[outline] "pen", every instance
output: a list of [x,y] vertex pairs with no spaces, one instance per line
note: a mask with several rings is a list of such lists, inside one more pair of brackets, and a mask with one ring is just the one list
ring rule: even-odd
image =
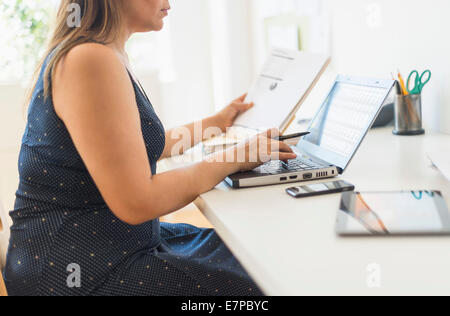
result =
[[402,91],[405,96],[409,95],[409,94],[406,87],[405,82],[399,70],[398,72],[398,76]]
[[[410,123],[415,124],[419,119],[417,113],[412,103],[411,99],[406,98],[405,100],[408,110],[406,114],[406,119],[409,125]],[[404,96],[406,97],[410,95],[407,88],[405,84],[405,82],[400,72],[400,70],[398,70],[398,76],[400,84],[400,86]]]
[[310,132],[303,132],[301,133],[292,134],[290,135],[280,136],[276,138],[275,139],[275,140],[282,141],[288,140],[300,137],[305,136],[310,134]]
[[395,84],[397,95],[402,95],[403,93],[402,94],[402,89],[398,80],[396,79],[395,78],[393,74],[394,73],[391,73],[392,77],[392,78],[395,82]]

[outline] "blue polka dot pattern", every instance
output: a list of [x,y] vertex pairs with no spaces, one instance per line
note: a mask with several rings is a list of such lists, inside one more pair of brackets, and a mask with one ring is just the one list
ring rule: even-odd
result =
[[[9,213],[13,221],[4,277],[10,295],[210,295],[262,295],[260,291],[242,267],[213,230],[197,228],[189,225],[161,223],[157,219],[138,226],[128,225],[115,217],[106,204],[75,147],[64,124],[55,113],[51,97],[43,99],[43,78],[44,64],[29,107],[27,127],[23,139],[19,160],[20,183],[16,195],[15,209]],[[145,93],[130,76],[134,89],[142,127],[142,132],[151,166],[152,173],[156,174],[156,164],[164,149],[165,143],[164,129]],[[80,266],[81,288],[71,288],[66,284],[70,273],[66,270],[71,263]]]

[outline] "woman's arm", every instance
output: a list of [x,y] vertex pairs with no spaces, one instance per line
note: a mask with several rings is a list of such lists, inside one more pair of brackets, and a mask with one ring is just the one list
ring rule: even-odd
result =
[[163,153],[160,159],[181,155],[188,149],[196,145],[201,142],[226,132],[227,128],[231,127],[238,116],[252,108],[254,104],[252,103],[244,103],[246,95],[246,94],[232,101],[232,103],[215,115],[207,118],[201,121],[173,129],[166,133],[166,145]]
[[[98,44],[84,44],[74,48],[57,67],[52,86],[53,99],[56,112],[65,124],[79,153],[109,208],[118,218],[132,225],[137,225],[170,213],[190,203],[201,194],[210,190],[228,175],[246,168],[252,168],[260,163],[246,163],[205,161],[186,168],[156,175],[152,175],[141,127],[140,118],[132,85],[126,71],[113,50]],[[295,156],[285,148],[286,153],[282,153],[281,159],[291,159]],[[258,141],[269,142],[262,135]]]

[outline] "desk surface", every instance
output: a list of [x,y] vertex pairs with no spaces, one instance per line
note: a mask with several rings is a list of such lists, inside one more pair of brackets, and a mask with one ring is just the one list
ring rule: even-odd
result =
[[[334,195],[297,200],[288,196],[284,190],[293,184],[235,190],[222,184],[197,199],[196,204],[216,228],[217,232],[267,295],[415,295],[450,294],[450,237],[378,238],[339,238],[334,231],[340,195]],[[426,155],[426,149],[450,140],[449,136],[435,134],[408,138],[393,136],[389,128],[370,132],[352,163],[342,178],[355,184],[358,190],[405,190],[440,189],[450,206],[450,183],[433,167]],[[379,270],[379,287],[370,287],[368,281],[372,277],[370,268],[374,263]]]

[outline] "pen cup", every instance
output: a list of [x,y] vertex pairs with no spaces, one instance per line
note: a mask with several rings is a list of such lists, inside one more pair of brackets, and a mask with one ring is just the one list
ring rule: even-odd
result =
[[405,95],[397,95],[395,105],[395,130],[393,131],[394,135],[401,135],[405,136],[420,135],[424,134],[422,115],[422,99],[421,94]]

